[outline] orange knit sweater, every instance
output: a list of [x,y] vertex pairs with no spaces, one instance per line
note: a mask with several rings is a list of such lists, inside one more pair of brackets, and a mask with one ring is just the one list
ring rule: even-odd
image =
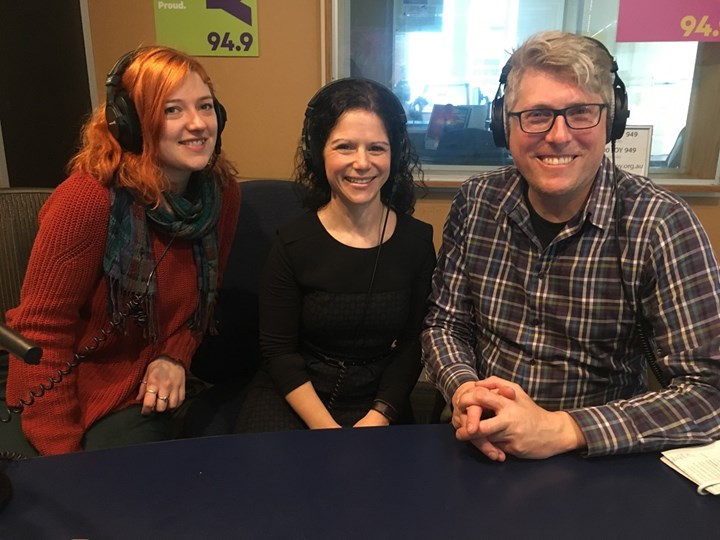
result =
[[[28,389],[36,389],[86,345],[108,325],[107,288],[102,269],[110,206],[109,190],[91,176],[74,174],[57,187],[41,210],[39,216],[40,227],[32,252],[21,293],[20,305],[8,311],[6,319],[8,325],[44,348],[40,365],[30,366],[11,356],[7,389],[8,404],[13,405],[29,397]],[[91,353],[58,385],[24,410],[21,416],[23,430],[28,439],[42,455],[81,450],[82,435],[94,422],[110,413],[137,403],[136,395],[147,365],[159,355],[165,354],[180,360],[187,369],[202,336],[192,333],[186,323],[193,313],[198,300],[197,273],[190,241],[176,239],[156,269],[157,301],[155,308],[158,334],[157,343],[149,344],[134,321],[129,321],[126,335],[116,332]],[[222,212],[217,226],[221,277],[226,265],[236,226],[240,199],[239,187],[234,182],[223,190]],[[151,242],[156,261],[171,238],[151,232]]]

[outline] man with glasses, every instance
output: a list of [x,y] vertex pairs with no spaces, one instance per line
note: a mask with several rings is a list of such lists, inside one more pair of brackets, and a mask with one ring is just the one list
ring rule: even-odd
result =
[[[422,342],[427,373],[453,407],[452,421],[458,439],[471,442],[490,459],[504,461],[507,455],[538,459],[577,449],[590,456],[646,451],[704,443],[720,438],[720,274],[708,238],[696,216],[683,200],[645,178],[622,172],[604,154],[606,144],[622,136],[628,114],[625,90],[612,57],[597,40],[560,32],[545,32],[532,37],[513,53],[501,76],[501,86],[493,104],[493,134],[497,143],[508,146],[515,165],[475,176],[464,183],[454,199],[445,227]],[[649,362],[665,387],[649,391],[647,372]]]

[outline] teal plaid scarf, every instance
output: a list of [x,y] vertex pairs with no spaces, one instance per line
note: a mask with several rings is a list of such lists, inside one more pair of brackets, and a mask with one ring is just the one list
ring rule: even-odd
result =
[[[212,320],[218,285],[218,251],[216,227],[221,207],[221,193],[219,183],[210,172],[193,173],[189,186],[197,182],[198,195],[194,203],[172,192],[164,193],[165,204],[155,209],[136,203],[131,191],[126,188],[111,187],[111,208],[103,267],[108,283],[110,317],[115,324],[125,328],[127,315],[131,315],[144,326],[146,336],[153,343],[158,338],[154,310],[156,295],[156,268],[159,262],[153,257],[149,229],[171,236],[172,240],[179,238],[193,241],[193,251],[198,277],[199,303],[188,325],[195,331],[202,332],[215,329]],[[128,305],[133,300],[137,308],[128,314]]]

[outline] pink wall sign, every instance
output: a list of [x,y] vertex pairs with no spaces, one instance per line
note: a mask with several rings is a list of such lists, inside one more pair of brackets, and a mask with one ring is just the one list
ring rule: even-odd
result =
[[720,41],[720,0],[699,0],[667,1],[647,0],[620,0],[617,28],[617,42],[685,41]]

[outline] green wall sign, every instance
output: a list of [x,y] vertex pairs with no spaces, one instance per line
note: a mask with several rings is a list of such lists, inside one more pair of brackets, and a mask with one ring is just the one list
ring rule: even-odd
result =
[[192,0],[166,1],[154,0],[156,39],[158,43],[176,48],[194,56],[245,56],[254,57],[259,56],[257,24],[257,0]]

